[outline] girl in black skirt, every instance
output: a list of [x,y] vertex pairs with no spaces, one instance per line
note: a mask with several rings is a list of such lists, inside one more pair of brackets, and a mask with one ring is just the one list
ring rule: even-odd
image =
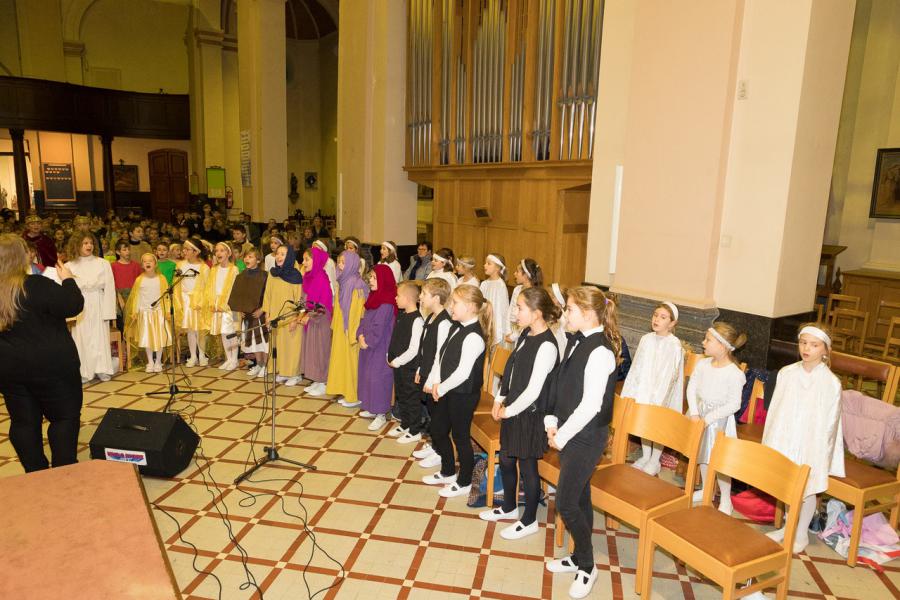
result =
[[536,515],[540,489],[537,462],[547,449],[547,437],[544,431],[543,419],[549,388],[550,375],[558,363],[559,354],[555,336],[548,326],[559,319],[561,311],[552,301],[547,291],[542,286],[523,289],[517,299],[517,322],[521,330],[514,349],[506,365],[499,394],[496,396],[492,414],[496,420],[502,420],[500,434],[500,465],[504,491],[504,502],[502,507],[482,511],[479,516],[482,520],[493,521],[518,518],[518,486],[517,469],[524,482],[525,508],[522,518],[499,533],[505,539],[518,539],[539,531]]

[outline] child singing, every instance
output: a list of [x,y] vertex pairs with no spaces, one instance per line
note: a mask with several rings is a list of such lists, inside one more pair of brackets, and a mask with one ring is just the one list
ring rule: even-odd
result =
[[486,278],[480,285],[480,290],[487,301],[491,303],[493,311],[493,332],[490,344],[491,347],[503,342],[509,331],[508,315],[509,311],[509,295],[504,277],[507,271],[504,256],[495,253],[487,255],[483,266]]
[[329,375],[326,385],[326,395],[344,396],[338,401],[343,407],[351,408],[359,405],[357,390],[358,381],[359,347],[357,339],[357,331],[365,309],[364,305],[370,289],[359,273],[360,257],[352,251],[346,250],[339,255],[337,263],[337,282],[338,290],[332,317],[332,341],[329,364]]
[[189,358],[184,366],[190,367],[208,365],[208,359],[204,351],[206,334],[209,328],[205,313],[205,289],[209,268],[204,261],[206,257],[206,251],[201,241],[195,238],[190,238],[184,242],[182,248],[183,260],[178,263],[178,269],[183,277],[177,282],[174,297],[177,312],[181,315],[179,322],[180,329],[186,330],[189,350]]
[[166,320],[163,302],[153,305],[163,294],[168,286],[164,277],[158,273],[156,255],[147,252],[141,258],[142,274],[136,279],[125,308],[126,336],[130,344],[145,349],[147,357],[146,373],[162,372],[162,350],[172,345],[172,332],[169,324]]
[[358,394],[361,409],[360,416],[374,419],[367,428],[371,431],[377,431],[386,425],[386,416],[391,407],[391,391],[393,383],[393,375],[386,359],[387,352],[394,324],[394,320],[397,309],[395,302],[396,294],[396,284],[392,270],[385,264],[376,264],[370,273],[369,284],[371,291],[365,303],[365,312],[357,331],[357,338],[360,348]]
[[232,261],[233,253],[231,246],[226,242],[218,242],[214,248],[214,256],[215,262],[206,281],[205,302],[209,312],[209,334],[214,335],[220,335],[225,353],[225,360],[218,369],[232,371],[238,367],[239,339],[228,336],[235,333],[235,315],[228,303],[238,270]]

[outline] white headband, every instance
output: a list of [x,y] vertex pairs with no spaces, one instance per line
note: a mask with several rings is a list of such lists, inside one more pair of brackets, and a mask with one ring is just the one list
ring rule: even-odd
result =
[[565,306],[566,302],[565,298],[562,293],[560,287],[558,283],[552,283],[551,288],[554,295],[561,305]]
[[532,276],[532,275],[527,268],[524,260],[523,258],[520,262],[520,266],[523,271],[530,280]]
[[432,259],[435,259],[443,263],[447,263],[448,259],[436,253],[432,255]]
[[712,327],[708,329],[708,332],[730,351],[734,352],[735,347],[724,338],[724,337]]
[[345,243],[348,243],[353,245],[354,247],[359,248],[359,244],[353,240],[348,238],[348,239],[345,240]]
[[456,263],[464,266],[468,268],[474,268],[474,263],[470,263],[458,258]]
[[674,303],[667,301],[662,302],[662,304],[668,307],[672,311],[673,315],[673,320],[678,322],[679,316],[679,311]]
[[397,248],[392,243],[388,241],[384,241],[381,245],[389,248],[395,255],[397,252]]
[[804,326],[798,334],[798,338],[804,334],[808,334],[813,336],[822,341],[830,348],[832,344],[832,340],[824,331],[817,327],[813,326]]
[[492,254],[488,254],[486,259],[489,261],[493,262],[499,266],[500,266],[502,270],[506,271],[506,265],[496,256]]
[[312,245],[317,247],[322,250],[326,252],[328,252],[327,245],[326,247],[325,243],[320,240],[315,240]]

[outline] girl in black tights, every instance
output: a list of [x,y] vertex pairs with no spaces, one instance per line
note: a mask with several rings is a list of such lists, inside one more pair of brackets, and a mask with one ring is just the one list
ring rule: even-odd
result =
[[[549,326],[560,318],[560,310],[552,301],[547,291],[541,287],[525,288],[517,298],[518,315],[517,321],[521,331],[514,350],[505,367],[500,392],[495,399],[492,416],[501,421],[500,439],[501,443],[500,460],[501,475],[504,488],[504,501],[502,506],[480,512],[480,518],[487,521],[516,520],[512,525],[503,529],[499,534],[506,539],[517,539],[539,532],[536,513],[540,490],[537,463],[547,449],[547,438],[544,432],[543,417],[547,401],[549,375],[558,364],[558,344]],[[525,492],[525,511],[520,519],[518,509],[518,476],[523,479]]]

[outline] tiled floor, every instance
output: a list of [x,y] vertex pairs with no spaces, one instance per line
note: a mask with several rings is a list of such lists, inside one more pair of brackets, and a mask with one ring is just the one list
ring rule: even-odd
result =
[[[207,369],[189,369],[193,385],[213,392],[179,401],[174,407],[191,419],[201,435],[203,455],[175,479],[143,478],[149,500],[178,520],[178,526],[160,510],[153,511],[179,585],[186,599],[218,598],[217,579],[194,570],[212,572],[222,583],[221,598],[293,599],[314,597],[329,599],[459,599],[490,598],[516,600],[566,598],[571,576],[549,574],[543,567],[545,561],[561,552],[553,546],[552,506],[539,508],[540,533],[513,543],[500,538],[498,526],[481,521],[463,498],[443,499],[419,480],[424,473],[410,458],[412,448],[368,431],[364,420],[336,404],[302,396],[293,388],[280,387],[276,437],[283,457],[316,464],[317,472],[299,470],[283,462],[264,467],[238,488],[230,482],[245,469],[251,444],[260,454],[271,433],[268,426],[253,434],[263,416],[262,383],[247,380],[244,374]],[[891,565],[880,575],[865,567],[851,569],[830,549],[817,540],[793,562],[791,597],[817,599],[853,598],[869,600],[900,597],[900,565]],[[165,376],[131,372],[86,388],[80,458],[88,459],[87,444],[107,407],[159,410],[165,403],[142,395],[165,387]],[[590,598],[633,598],[636,533],[626,529],[617,531],[595,530],[595,552],[601,575]],[[663,554],[657,552],[653,598],[719,598],[721,592]],[[7,438],[8,418],[0,407],[0,477],[22,472]],[[231,535],[219,514],[228,515]],[[601,528],[605,521],[598,515],[594,525]]]

